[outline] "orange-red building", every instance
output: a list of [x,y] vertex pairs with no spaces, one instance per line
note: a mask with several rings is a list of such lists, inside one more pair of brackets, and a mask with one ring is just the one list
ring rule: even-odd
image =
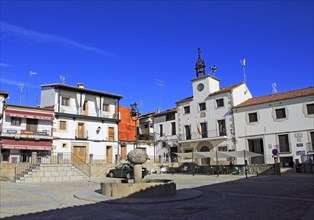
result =
[[120,110],[119,108],[120,114],[120,120],[121,120],[119,124],[119,140],[122,141],[135,141],[136,133],[135,131],[136,123],[138,124],[138,120],[137,122],[133,121],[130,115],[131,111],[132,110],[126,107],[120,106]]

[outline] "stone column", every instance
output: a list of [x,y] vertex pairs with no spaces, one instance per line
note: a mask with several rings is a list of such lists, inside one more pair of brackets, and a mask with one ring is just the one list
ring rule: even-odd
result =
[[139,183],[142,182],[142,165],[140,164],[135,164],[134,167],[134,181],[135,183]]

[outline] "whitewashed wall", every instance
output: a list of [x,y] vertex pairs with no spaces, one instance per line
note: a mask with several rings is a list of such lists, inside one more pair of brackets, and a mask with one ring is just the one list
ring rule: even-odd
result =
[[[242,150],[248,147],[247,139],[262,138],[264,143],[264,149],[265,163],[273,163],[272,151],[279,142],[277,136],[281,134],[288,134],[290,145],[291,154],[280,155],[284,157],[292,156],[293,160],[300,159],[300,155],[296,155],[296,151],[306,151],[306,145],[310,140],[310,131],[314,131],[314,117],[306,114],[306,104],[314,103],[314,97],[304,97],[306,98],[301,98],[285,100],[264,104],[256,105],[240,108],[235,108],[234,113],[237,142],[236,146],[237,150]],[[275,109],[279,108],[286,108],[286,118],[277,120],[275,117]],[[253,123],[249,123],[248,118],[248,114],[253,112],[257,112],[258,118],[258,122]],[[300,147],[297,147],[297,143],[304,145]],[[298,141],[297,135],[299,139]]]

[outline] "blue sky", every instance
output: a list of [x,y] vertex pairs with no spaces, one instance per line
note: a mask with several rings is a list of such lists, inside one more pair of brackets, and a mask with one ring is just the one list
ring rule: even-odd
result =
[[[221,87],[243,82],[243,72],[239,61],[245,57],[248,86],[254,97],[272,93],[272,83],[276,83],[278,92],[314,86],[313,61],[313,0],[261,1],[134,1],[11,1],[1,0],[0,17],[1,42],[0,47],[0,89],[10,93],[9,104],[20,104],[19,84],[23,84],[22,104],[26,105],[26,94],[28,89],[28,105],[36,105],[36,96],[40,96],[40,84],[60,83],[60,75],[64,75],[66,84],[73,85],[84,83],[86,88],[117,94],[124,96],[120,104],[129,107],[132,102],[141,103],[140,109],[142,113],[154,111],[159,107],[163,110],[175,107],[175,102],[192,95],[191,79],[195,77],[195,63],[197,59],[197,48],[201,48],[208,72],[211,65],[217,65],[216,77],[220,79]],[[29,77],[30,70],[38,73]],[[161,81],[165,86],[157,85]]]

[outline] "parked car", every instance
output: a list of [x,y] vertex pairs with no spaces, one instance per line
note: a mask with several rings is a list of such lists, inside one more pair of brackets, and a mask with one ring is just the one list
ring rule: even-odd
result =
[[198,163],[192,162],[186,162],[184,163],[180,166],[178,167],[177,172],[182,173],[197,173],[199,168],[200,167],[196,164]]
[[[134,178],[134,168],[132,164],[128,163],[123,163],[121,164],[120,164],[116,167],[115,168],[110,170],[108,174],[109,177],[114,178],[114,177],[121,178],[131,179]],[[144,178],[148,173],[148,172],[147,168],[143,167],[142,168],[142,178]]]

